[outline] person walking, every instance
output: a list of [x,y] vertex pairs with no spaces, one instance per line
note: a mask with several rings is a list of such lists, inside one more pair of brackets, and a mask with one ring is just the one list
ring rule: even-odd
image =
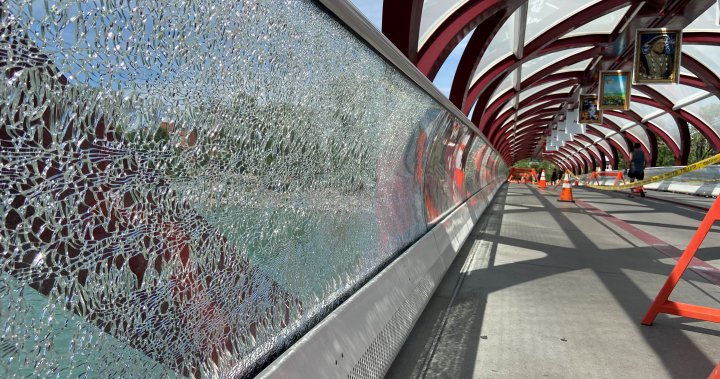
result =
[[[641,182],[644,178],[645,159],[645,155],[641,149],[640,143],[635,143],[634,146],[631,157],[630,167],[628,172],[628,176],[631,183],[637,180]],[[640,193],[641,197],[645,197],[645,193],[643,187],[641,186],[636,189]],[[635,189],[636,188],[632,188],[630,196]]]

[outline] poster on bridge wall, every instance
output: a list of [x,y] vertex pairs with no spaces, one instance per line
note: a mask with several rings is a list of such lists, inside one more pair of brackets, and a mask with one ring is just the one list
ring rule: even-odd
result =
[[663,28],[658,29],[638,29],[636,33],[635,47],[634,74],[633,81],[635,84],[646,83],[654,83],[658,84],[669,83],[679,83],[679,77],[681,50],[682,32],[679,30],[670,30]]
[[586,94],[584,95],[580,95],[579,104],[579,118],[578,122],[586,124],[602,124],[602,112],[598,108],[598,96],[594,94]]
[[630,79],[630,72],[617,70],[610,71],[601,71],[600,74],[598,108],[604,110],[628,110],[630,101],[630,90],[631,86]]

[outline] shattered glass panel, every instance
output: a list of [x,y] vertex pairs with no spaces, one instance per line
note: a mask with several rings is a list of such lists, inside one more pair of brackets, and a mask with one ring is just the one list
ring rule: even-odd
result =
[[448,116],[438,120],[438,126],[432,129],[434,133],[430,140],[430,147],[428,152],[424,182],[425,204],[428,223],[437,222],[439,218],[456,204],[455,199],[459,190],[458,183],[454,179],[454,174],[458,153],[460,149],[464,128],[460,123]]
[[[313,2],[113,1],[16,1],[0,2],[0,60],[5,77],[0,130],[0,306],[1,377],[245,377],[292,342],[393,257],[427,231],[427,199],[449,210],[477,187],[422,194],[426,178],[454,178],[456,166],[433,161],[458,156],[460,138],[441,142],[438,155],[429,150],[429,138],[453,125],[458,137],[469,135],[466,127]],[[488,163],[495,175],[505,168],[493,150]],[[425,173],[425,166],[446,172]]]
[[488,178],[490,168],[483,166],[483,158],[491,152],[489,145],[483,140],[479,138],[472,138],[470,143],[468,152],[464,159],[464,172],[465,188],[481,189],[487,184],[489,183]]

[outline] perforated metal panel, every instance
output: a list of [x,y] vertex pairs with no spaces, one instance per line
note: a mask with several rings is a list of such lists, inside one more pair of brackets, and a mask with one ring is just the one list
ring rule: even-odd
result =
[[412,294],[399,308],[353,368],[350,374],[347,375],[348,379],[363,379],[382,378],[398,353],[414,324],[435,288],[432,280],[426,279],[421,282]]

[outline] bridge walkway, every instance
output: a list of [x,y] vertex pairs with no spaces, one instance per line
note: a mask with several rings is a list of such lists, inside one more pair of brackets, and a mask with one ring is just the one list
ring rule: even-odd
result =
[[[713,200],[684,195],[651,192],[648,198],[630,197],[626,194],[573,188],[576,203],[560,203],[557,190],[540,191],[526,184],[509,184],[502,188],[473,231],[420,318],[385,378],[592,378],[706,378],[720,358],[720,324],[660,314],[652,326],[642,326],[639,322],[676,262],[666,252],[683,250],[692,236]],[[720,285],[688,270],[670,299],[720,309]],[[720,226],[715,225],[696,256],[707,263],[706,270],[720,269]]]

